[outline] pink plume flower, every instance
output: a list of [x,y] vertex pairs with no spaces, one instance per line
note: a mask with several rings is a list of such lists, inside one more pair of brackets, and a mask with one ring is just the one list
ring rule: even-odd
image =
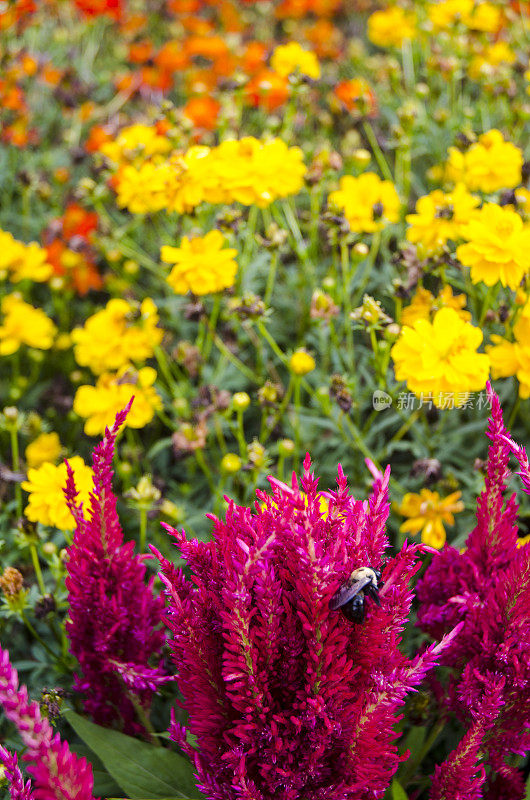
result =
[[[511,439],[505,427],[498,397],[488,385],[492,409],[487,434],[491,441],[484,488],[477,501],[477,522],[461,553],[449,546],[436,555],[417,588],[419,602],[418,625],[438,640],[458,622],[462,621],[462,632],[444,651],[440,661],[453,669],[446,689],[445,704],[468,729],[454,760],[454,782],[458,782],[458,764],[464,771],[460,776],[465,786],[464,763],[469,765],[472,753],[481,754],[482,763],[490,766],[487,779],[483,771],[476,772],[484,786],[476,796],[496,800],[505,796],[505,786],[510,786],[512,800],[524,797],[524,789],[520,773],[506,761],[510,754],[524,754],[530,746],[530,546],[517,547],[517,505],[513,494],[504,501]],[[485,726],[483,718],[488,699],[499,696],[494,718]],[[527,459],[524,449],[516,445],[520,465]],[[439,797],[454,797],[450,792],[433,794],[433,800]]]
[[1,747],[0,759],[6,768],[6,772],[11,784],[11,795],[14,800],[94,800],[92,793],[93,785],[92,769],[85,759],[79,758],[70,751],[67,743],[61,741],[59,735],[54,733],[47,719],[41,717],[39,704],[29,701],[26,686],[19,687],[17,671],[11,665],[8,652],[0,648],[0,703],[7,718],[16,725],[26,749],[24,759],[28,764],[28,771],[33,778],[33,785],[24,784],[16,758]]
[[76,521],[73,543],[68,549],[66,585],[69,593],[69,617],[67,628],[72,653],[79,662],[80,672],[76,677],[74,687],[84,696],[84,708],[98,724],[110,725],[117,721],[127,733],[142,733],[144,728],[138,722],[135,704],[139,703],[147,714],[157,685],[169,679],[158,665],[165,636],[161,626],[164,599],[153,594],[153,580],[145,582],[145,567],[140,556],[134,554],[134,541],[123,543],[123,534],[116,510],[116,498],[112,490],[112,462],[117,434],[130,408],[130,403],[117,417],[113,427],[95,449],[93,455],[94,485],[88,519],[79,504],[72,470],[68,466],[68,480],[65,493],[69,507]]
[[[214,519],[213,541],[188,540],[183,532],[168,528],[191,574],[190,578],[159,554],[168,603],[167,622],[174,636],[171,643],[183,708],[189,713],[189,731],[196,739],[197,750],[187,743],[185,729],[173,718],[170,736],[188,753],[196,768],[200,788],[212,800],[373,800],[382,797],[399,764],[394,727],[407,694],[419,684],[452,637],[410,660],[398,650],[413,595],[408,584],[420,565],[421,545],[406,544],[396,556],[385,561],[389,470],[382,474],[376,471],[372,494],[367,502],[357,501],[349,494],[344,474],[339,466],[337,491],[320,493],[307,456],[300,488],[294,475],[291,486],[271,478],[272,494],[259,493],[254,509],[239,507],[230,501],[225,521]],[[365,623],[355,624],[328,607],[332,596],[355,569],[364,566],[383,568],[380,608],[367,597]]]

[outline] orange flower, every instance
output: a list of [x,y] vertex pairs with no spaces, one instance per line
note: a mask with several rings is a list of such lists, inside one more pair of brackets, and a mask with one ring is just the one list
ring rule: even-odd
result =
[[128,59],[131,63],[143,64],[153,57],[153,43],[149,40],[143,40],[138,42],[134,43],[129,46]]
[[63,75],[63,71],[53,66],[53,65],[49,63],[45,64],[40,73],[40,76],[44,82],[52,86],[57,86],[62,79]]
[[218,115],[221,107],[219,102],[210,96],[204,94],[203,96],[190,98],[184,107],[183,112],[186,117],[190,120],[196,128],[201,128],[207,130],[215,130]]
[[175,72],[184,70],[189,64],[189,56],[183,49],[181,43],[176,40],[168,40],[160,49],[154,59],[155,63],[159,68],[168,72]]
[[173,79],[171,73],[162,70],[155,66],[143,66],[140,71],[141,85],[162,91],[168,91],[173,86]]
[[369,117],[374,117],[377,113],[377,100],[375,95],[367,81],[363,78],[355,78],[350,80],[342,81],[335,87],[334,93],[348,111],[352,112],[356,112]]
[[319,59],[332,58],[337,58],[341,52],[342,39],[343,39],[341,31],[337,28],[327,19],[319,19],[315,24],[306,29],[305,36],[311,44],[315,52]]
[[113,138],[103,125],[95,125],[90,129],[88,137],[85,143],[85,150],[90,153],[97,152],[104,143],[109,141]]
[[193,57],[198,56],[214,61],[225,56],[229,53],[228,47],[225,42],[221,37],[216,35],[204,36],[195,35],[189,37],[185,44],[185,49],[188,54]]
[[262,107],[271,113],[285,103],[289,96],[289,86],[287,78],[281,76],[272,70],[264,68],[247,83],[245,90],[245,94],[250,105],[257,107]]
[[177,15],[184,14],[193,14],[199,11],[201,7],[201,0],[168,0],[167,5],[169,10]]
[[261,42],[256,41],[252,41],[247,44],[244,52],[241,58],[241,66],[247,75],[251,76],[263,69],[267,58],[267,46]]

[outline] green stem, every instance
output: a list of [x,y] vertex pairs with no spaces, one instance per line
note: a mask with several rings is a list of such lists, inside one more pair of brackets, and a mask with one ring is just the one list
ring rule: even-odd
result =
[[204,361],[206,363],[210,354],[214,338],[221,307],[221,297],[220,293],[217,293],[214,298],[212,310],[210,317],[207,321],[207,333],[202,352]]
[[37,552],[36,547],[34,543],[29,543],[30,551],[34,569],[39,587],[42,595],[44,596],[46,594],[46,590],[39,561]]
[[376,161],[385,179],[393,182],[393,178],[392,173],[378,142],[372,127],[368,121],[364,121],[363,124],[363,129],[367,139],[372,149]]
[[31,634],[52,657],[58,662],[62,663],[65,668],[69,669],[69,666],[65,660],[51,648],[49,646],[43,638],[38,633],[23,611],[20,611],[22,619],[28,630]]
[[[20,463],[19,453],[18,434],[17,429],[13,423],[10,428],[10,433],[12,456],[12,466],[15,473],[19,471]],[[18,518],[22,516],[22,492],[20,483],[16,480],[15,485],[15,493],[17,513]]]
[[199,466],[206,478],[212,494],[215,494],[216,490],[215,484],[212,473],[205,461],[204,455],[201,448],[198,448],[194,451],[195,453],[196,460]]
[[353,374],[355,365],[354,358],[354,350],[353,327],[351,317],[351,312],[352,308],[351,301],[350,285],[351,281],[350,272],[350,264],[349,249],[346,242],[342,242],[340,246],[340,258],[342,278],[342,286],[344,317],[344,338],[346,341],[348,367]]
[[301,399],[301,380],[300,376],[294,376],[293,380],[294,388],[293,396],[294,394],[294,441],[295,445],[294,454],[294,461],[297,469],[298,468],[300,455],[301,441],[300,421]]
[[271,252],[271,256],[267,281],[266,289],[264,299],[265,306],[269,307],[272,296],[275,282],[278,262],[278,250],[276,249]]
[[140,554],[145,553],[146,544],[147,524],[147,509],[143,507],[140,507],[140,519],[139,542],[139,550]]
[[415,758],[411,759],[407,762],[402,774],[400,777],[400,783],[405,787],[413,777],[425,757],[429,752],[438,737],[445,727],[445,722],[438,722],[433,727],[430,732],[421,749]]

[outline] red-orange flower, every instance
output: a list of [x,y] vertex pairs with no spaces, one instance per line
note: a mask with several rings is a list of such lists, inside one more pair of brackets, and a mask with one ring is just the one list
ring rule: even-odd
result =
[[378,107],[376,97],[367,81],[363,78],[356,78],[340,82],[334,89],[334,93],[348,111],[358,113],[370,117],[376,116]]
[[218,115],[221,107],[219,102],[210,96],[204,95],[190,98],[184,107],[183,112],[186,117],[191,120],[196,128],[201,128],[205,130],[214,130],[216,126]]
[[247,83],[245,90],[245,94],[248,101],[253,107],[261,107],[271,112],[278,108],[285,103],[289,96],[289,87],[287,78],[281,76],[277,73],[269,69],[264,68]]

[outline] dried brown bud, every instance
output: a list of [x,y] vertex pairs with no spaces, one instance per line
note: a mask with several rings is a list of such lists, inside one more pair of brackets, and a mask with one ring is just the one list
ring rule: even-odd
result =
[[23,576],[16,568],[10,567],[6,567],[2,576],[0,576],[0,587],[5,597],[14,597],[19,594],[23,587]]

